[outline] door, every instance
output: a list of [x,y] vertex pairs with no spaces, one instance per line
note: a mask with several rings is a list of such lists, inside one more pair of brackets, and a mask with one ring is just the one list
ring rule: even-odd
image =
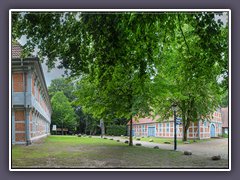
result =
[[155,136],[155,127],[148,127],[148,136]]
[[132,136],[135,136],[134,130],[132,130]]
[[215,137],[215,126],[216,125],[212,124],[211,125],[210,133],[211,137]]

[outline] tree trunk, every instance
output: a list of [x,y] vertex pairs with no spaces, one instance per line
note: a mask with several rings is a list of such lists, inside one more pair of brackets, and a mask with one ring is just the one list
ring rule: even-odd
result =
[[187,129],[185,125],[183,125],[183,141],[187,141]]
[[63,134],[63,119],[62,121],[62,136]]
[[186,141],[187,139],[186,130],[185,132],[186,120],[186,113],[185,102],[183,99],[182,104],[182,132],[183,136],[182,137],[182,141]]
[[190,119],[187,118],[187,122],[184,123],[183,128],[183,141],[187,141],[187,134],[188,136],[187,131],[188,130],[190,123]]
[[132,116],[131,114],[130,121],[130,126],[129,139],[129,146],[133,146],[132,137]]
[[85,121],[85,134],[87,134],[87,128],[88,124],[87,123],[87,118]]

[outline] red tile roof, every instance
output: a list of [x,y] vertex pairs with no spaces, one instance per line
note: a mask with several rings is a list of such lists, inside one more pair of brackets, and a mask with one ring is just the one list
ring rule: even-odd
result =
[[[154,119],[152,117],[138,118],[133,118],[133,124],[142,124],[149,123],[153,123],[157,122],[160,117],[158,114]],[[128,124],[128,126],[130,122],[129,120]]]
[[22,47],[18,44],[12,44],[12,58],[20,58],[21,56],[22,51]]

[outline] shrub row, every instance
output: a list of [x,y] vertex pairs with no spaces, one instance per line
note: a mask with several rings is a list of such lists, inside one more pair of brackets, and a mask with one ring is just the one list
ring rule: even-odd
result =
[[127,127],[124,125],[111,125],[107,126],[106,130],[106,134],[109,135],[117,136],[126,135],[127,133]]

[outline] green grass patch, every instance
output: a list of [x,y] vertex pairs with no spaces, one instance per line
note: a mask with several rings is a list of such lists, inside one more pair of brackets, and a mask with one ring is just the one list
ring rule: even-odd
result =
[[12,167],[15,168],[149,168],[153,168],[191,167],[202,167],[211,166],[218,167],[227,166],[227,161],[223,160],[216,162],[211,161],[205,157],[201,157],[193,155],[189,157],[184,156],[182,152],[178,152],[169,150],[165,150],[142,147],[130,146],[126,144],[99,138],[94,138],[70,136],[48,136],[42,143],[34,144],[29,146],[21,145],[16,145],[12,146]]
[[[163,144],[166,142],[170,142],[172,145],[174,142],[174,138],[168,138],[152,137],[141,137],[140,141],[150,142],[148,141],[151,139],[152,139],[154,143],[158,143]],[[191,143],[196,143],[208,141],[211,139],[198,140],[200,139],[192,140],[194,139],[189,139],[188,142]],[[177,139],[177,144],[183,144],[185,143],[181,140],[183,139]]]

